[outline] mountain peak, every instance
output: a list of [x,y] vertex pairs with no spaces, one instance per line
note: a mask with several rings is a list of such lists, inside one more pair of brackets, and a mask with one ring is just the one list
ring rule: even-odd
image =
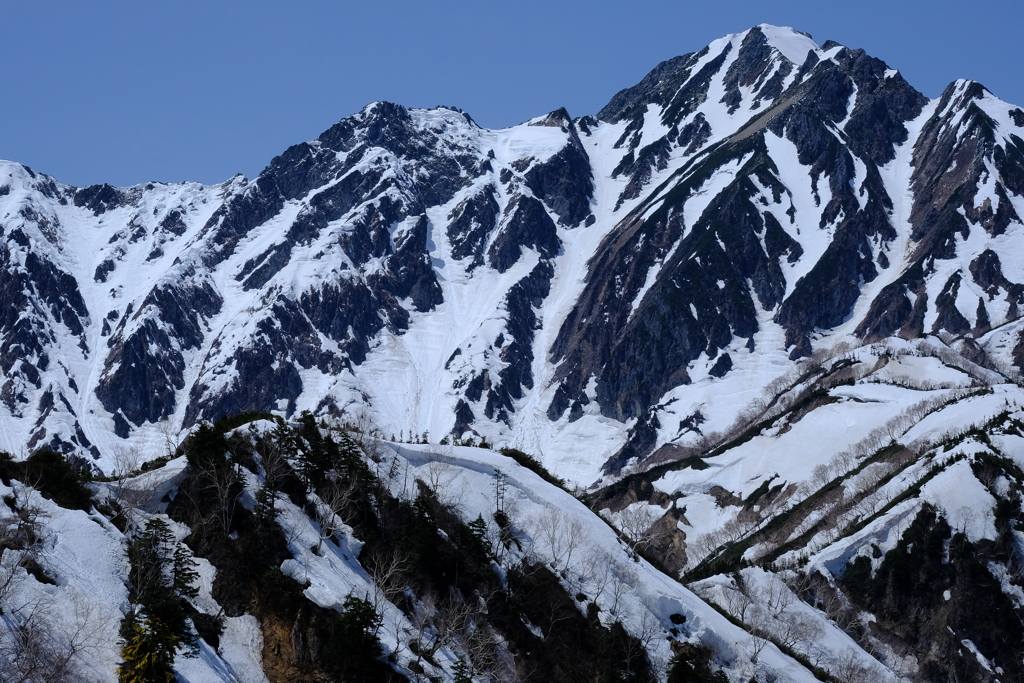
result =
[[821,54],[822,50],[808,33],[802,32],[790,27],[781,27],[768,24],[761,24],[751,29],[747,33],[758,30],[764,35],[769,45],[797,66],[801,65],[806,59],[809,52]]

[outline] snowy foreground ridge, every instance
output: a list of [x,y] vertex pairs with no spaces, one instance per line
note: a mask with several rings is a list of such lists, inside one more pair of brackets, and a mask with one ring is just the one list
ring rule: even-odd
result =
[[[464,112],[375,103],[275,158],[255,180],[74,188],[17,163],[0,161],[0,450],[12,455],[0,462],[0,679],[116,681],[126,615],[145,603],[139,570],[127,556],[152,520],[164,520],[196,565],[198,593],[181,597],[198,641],[194,658],[179,648],[173,671],[186,681],[451,680],[574,680],[565,661],[608,680],[1024,681],[1024,381],[1024,112],[971,81],[957,81],[930,101],[879,59],[790,29],[762,25],[663,63],[596,114],[576,119],[562,109],[504,130],[482,129]],[[95,478],[74,498],[48,454]],[[363,636],[380,646],[364,660],[348,656]],[[373,606],[357,629],[358,598]]]

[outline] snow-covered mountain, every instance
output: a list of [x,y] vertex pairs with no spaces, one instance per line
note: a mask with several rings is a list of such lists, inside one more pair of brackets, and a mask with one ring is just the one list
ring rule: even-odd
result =
[[[640,640],[653,622],[679,642],[706,643],[732,680],[1019,680],[1022,605],[1024,449],[1024,318],[1024,112],[971,81],[957,81],[931,101],[887,65],[864,52],[764,24],[663,63],[595,115],[573,118],[562,109],[505,130],[486,130],[458,109],[413,110],[379,101],[274,159],[254,181],[237,176],[216,187],[189,183],[73,188],[16,163],[0,161],[0,447],[20,459],[45,446],[109,475],[137,455],[144,461],[170,453],[201,423],[251,410],[294,420],[302,414],[384,436],[388,455],[407,475],[395,498],[416,500],[410,481],[431,479],[442,462],[467,491],[493,490],[510,465],[489,451],[446,445],[471,438],[531,454],[619,531],[631,563],[638,547],[660,566],[633,567],[636,600],[621,623]],[[576,510],[595,553],[616,543],[606,525],[548,482],[519,480],[517,487],[525,512],[519,529],[563,583],[608,612],[606,585],[564,564],[539,519],[552,510]],[[305,597],[329,610],[366,575],[340,545],[342,562],[308,586]],[[243,669],[255,667],[252,620],[235,622],[229,653]],[[466,518],[494,513],[489,499],[448,505]],[[304,542],[291,543],[288,562],[323,564]],[[286,523],[289,539],[306,533],[301,500]],[[251,504],[266,473],[254,466],[242,497]],[[672,655],[660,638],[646,650],[653,660]],[[120,544],[119,532],[97,521],[107,535],[96,544]],[[394,627],[393,652],[409,645]],[[204,655],[211,672],[231,667]],[[668,578],[683,578],[704,601]],[[686,613],[690,627],[665,619]],[[454,658],[433,673],[451,675]]]
[[[507,130],[482,130],[463,112],[375,103],[278,157],[253,182],[238,176],[214,188],[191,184],[72,188],[15,163],[3,165],[0,204],[3,226],[2,414],[5,449],[15,452],[44,445],[93,458],[101,469],[120,441],[153,445],[222,414],[251,410],[368,415],[386,433],[475,434],[538,451],[560,473],[587,484],[633,457],[678,440],[675,434],[645,434],[669,402],[682,418],[730,421],[732,374],[749,392],[755,367],[778,366],[844,341],[943,333],[989,342],[994,327],[1010,366],[1018,358],[1016,320],[1024,273],[1015,266],[1024,180],[1020,136],[1024,112],[997,99],[977,83],[958,81],[931,102],[881,61],[830,42],[822,46],[790,29],[760,26],[661,64],[638,85],[617,94],[599,114],[574,120],[561,110]],[[586,463],[573,459],[585,442]]]

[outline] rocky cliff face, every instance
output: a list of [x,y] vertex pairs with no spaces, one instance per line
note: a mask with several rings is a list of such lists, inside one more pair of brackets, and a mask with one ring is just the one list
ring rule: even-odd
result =
[[553,469],[582,483],[660,449],[688,447],[705,431],[732,423],[751,389],[761,387],[800,359],[835,344],[940,334],[963,340],[1012,376],[1022,368],[1024,343],[1017,325],[1024,275],[1016,265],[1024,206],[1024,112],[997,99],[978,83],[958,81],[931,102],[880,60],[831,42],[821,45],[790,29],[760,26],[659,65],[638,84],[617,94],[597,115],[573,119],[563,109],[500,132],[480,128],[464,112],[376,103],[274,159],[254,181],[237,176],[216,187],[191,184],[72,188],[12,162],[0,168],[0,287],[8,304],[0,316],[2,446],[14,452],[46,445],[108,467],[112,450],[127,443],[145,449],[202,421],[246,410],[369,418],[387,432],[471,435],[541,451]]

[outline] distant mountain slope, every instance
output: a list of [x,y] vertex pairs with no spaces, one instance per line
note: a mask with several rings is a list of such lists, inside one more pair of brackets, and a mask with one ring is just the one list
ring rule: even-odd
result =
[[482,130],[463,112],[376,103],[274,159],[255,181],[236,177],[217,187],[191,184],[72,188],[12,162],[0,168],[4,316],[0,323],[2,447],[17,453],[45,445],[89,458],[104,470],[119,443],[150,451],[205,419],[249,409],[365,416],[386,432],[482,437],[539,451],[554,470],[584,484],[667,445],[686,446],[693,436],[653,426],[673,421],[723,429],[755,392],[804,356],[840,343],[939,334],[963,339],[1016,377],[1024,356],[1017,320],[1024,286],[1019,260],[1024,189],[1024,111],[1001,102],[977,83],[958,81],[931,102],[880,60],[831,42],[821,46],[792,29],[759,26],[662,64],[592,117],[571,119],[564,109],[503,131]]
[[[360,660],[376,681],[423,676],[455,681],[471,663],[480,676],[571,681],[581,651],[601,654],[580,664],[590,677],[665,678],[670,660],[705,680],[1018,681],[1024,677],[1024,258],[1024,113],[971,81],[957,81],[931,101],[877,58],[793,30],[762,25],[663,63],[593,116],[573,118],[562,109],[504,130],[486,130],[458,109],[415,110],[379,101],[274,159],[255,180],[74,188],[13,162],[0,162],[0,447],[1,475],[0,599],[44,606],[51,616],[0,608],[0,671],[25,624],[63,636],[47,619],[93,600],[108,622],[128,610],[132,580],[119,552],[148,517],[166,514],[200,562],[202,586],[189,611],[213,645],[177,670],[197,680],[313,680],[345,669],[327,646],[348,597],[372,594],[386,652]],[[73,511],[38,496],[56,489],[32,469],[48,462],[70,487],[75,474],[52,450],[91,474],[120,475],[91,487],[95,500]],[[112,678],[114,625],[105,622],[103,643],[74,659],[80,670]],[[137,478],[147,500],[131,502],[124,470],[185,451],[189,458]],[[381,573],[381,550],[400,546],[416,561]],[[83,538],[104,557],[83,562]]]

